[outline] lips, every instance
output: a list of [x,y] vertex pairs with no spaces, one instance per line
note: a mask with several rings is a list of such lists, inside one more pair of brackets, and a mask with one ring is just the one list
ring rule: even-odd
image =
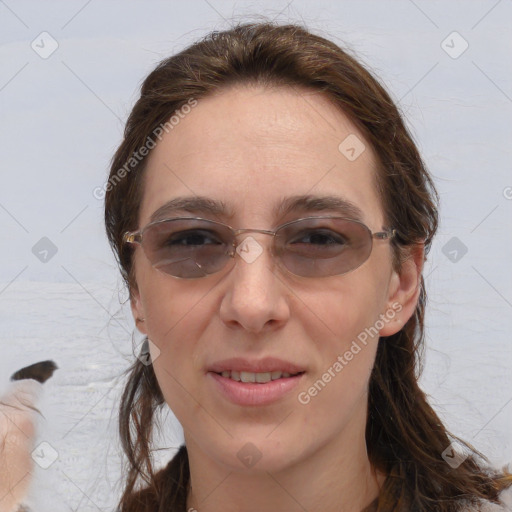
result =
[[283,378],[287,378],[295,376],[301,373],[292,374],[285,372],[280,371],[266,372],[257,373],[249,372],[244,372],[230,371],[226,370],[217,375],[228,378],[238,382],[249,383],[265,383]]
[[276,372],[292,375],[300,374],[305,372],[305,368],[294,363],[277,358],[268,357],[258,360],[250,360],[242,358],[231,358],[216,362],[208,366],[207,371],[222,374],[222,372],[234,372],[230,376],[244,373],[255,374],[260,374]]
[[243,358],[231,358],[216,362],[208,366],[206,370],[206,376],[213,389],[230,402],[240,406],[261,406],[268,405],[291,396],[292,390],[298,387],[305,377],[306,370],[303,366],[278,358],[269,357],[258,360],[250,360]]
[[285,400],[292,400],[293,396],[292,391],[298,387],[305,377],[305,372],[289,377],[284,377],[266,382],[243,382],[234,380],[210,371],[206,373],[207,382],[211,383],[213,392],[220,395],[225,399],[234,404],[240,406],[264,406]]

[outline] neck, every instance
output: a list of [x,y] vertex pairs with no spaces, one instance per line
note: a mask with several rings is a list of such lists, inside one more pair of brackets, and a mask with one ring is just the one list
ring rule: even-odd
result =
[[242,472],[238,468],[228,467],[212,458],[191,439],[185,436],[190,468],[190,488],[187,499],[187,512],[191,509],[201,512],[260,512],[264,510],[285,510],[291,512],[317,511],[328,512],[361,512],[377,498],[385,476],[373,470],[367,455],[364,431],[359,420],[367,418],[364,410],[364,418],[353,418],[344,430],[291,465],[282,465],[276,470],[269,471],[262,466],[257,470],[258,464],[249,471]]

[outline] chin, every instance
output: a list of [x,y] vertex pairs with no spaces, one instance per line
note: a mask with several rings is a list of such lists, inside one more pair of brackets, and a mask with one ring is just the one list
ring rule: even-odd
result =
[[218,462],[225,466],[229,471],[247,473],[269,472],[275,473],[283,470],[295,462],[302,454],[297,450],[297,446],[284,444],[280,439],[276,439],[272,440],[268,439],[269,431],[267,430],[259,436],[246,435],[241,438],[233,438],[215,448],[211,455]]

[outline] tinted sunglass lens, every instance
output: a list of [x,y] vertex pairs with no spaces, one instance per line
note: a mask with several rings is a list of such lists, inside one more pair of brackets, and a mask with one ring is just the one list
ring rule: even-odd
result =
[[221,270],[229,259],[228,251],[231,235],[229,228],[209,221],[185,220],[178,219],[163,222],[149,227],[144,234],[143,242],[146,253],[153,266],[163,272],[181,278],[194,278],[203,277]]
[[355,221],[333,218],[316,218],[292,223],[282,228],[279,232],[277,251],[284,266],[293,274],[305,277],[324,277],[344,274],[357,268],[367,260],[371,252],[372,244],[371,233],[365,225]]

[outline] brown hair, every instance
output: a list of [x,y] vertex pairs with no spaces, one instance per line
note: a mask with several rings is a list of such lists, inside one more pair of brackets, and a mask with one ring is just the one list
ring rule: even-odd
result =
[[[122,275],[129,288],[136,287],[132,262],[132,248],[123,242],[123,232],[138,229],[139,208],[143,192],[142,181],[146,159],[142,159],[119,179],[119,172],[153,133],[192,98],[197,100],[231,84],[246,83],[307,88],[324,94],[358,126],[374,150],[380,163],[376,177],[387,223],[398,229],[399,236],[393,244],[396,269],[409,249],[424,242],[427,254],[437,227],[437,192],[397,107],[383,87],[357,60],[333,43],[299,26],[261,22],[238,25],[227,31],[213,33],[159,64],[143,82],[140,96],[127,121],[123,140],[113,157],[105,201],[105,221],[108,238],[118,261]],[[423,348],[426,295],[422,277],[420,297],[414,314],[399,332],[380,341],[370,382],[366,437],[368,454],[371,464],[387,475],[378,499],[378,512],[417,511],[457,511],[464,500],[475,504],[481,499],[499,503],[499,493],[512,484],[512,475],[488,469],[486,458],[472,447],[447,431],[418,386]],[[185,511],[190,476],[186,446],[182,446],[166,467],[155,474],[151,458],[151,438],[157,410],[163,406],[164,400],[152,367],[136,360],[127,371],[129,378],[121,400],[119,423],[122,446],[127,458],[127,478],[118,508],[123,512]],[[456,439],[472,452],[458,468],[451,468],[440,455]],[[146,483],[144,490],[136,486]]]

